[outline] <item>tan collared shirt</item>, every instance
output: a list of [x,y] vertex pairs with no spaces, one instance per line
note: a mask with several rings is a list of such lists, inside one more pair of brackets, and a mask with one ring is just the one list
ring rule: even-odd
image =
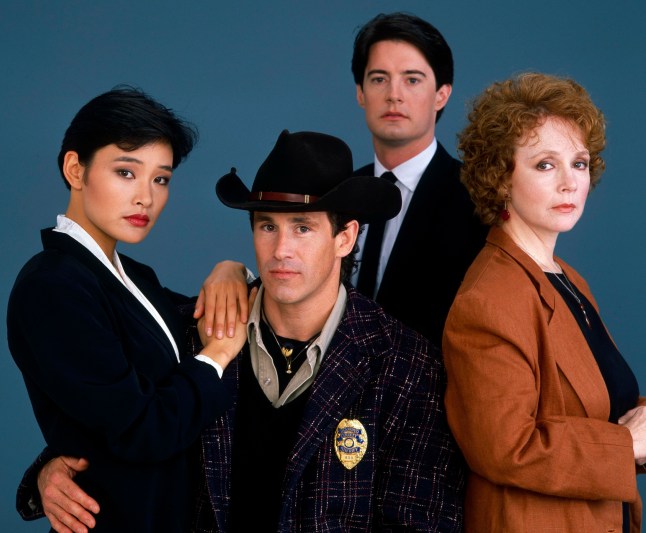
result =
[[308,349],[306,353],[307,358],[293,376],[283,393],[279,395],[279,382],[277,370],[260,334],[261,306],[264,290],[262,285],[251,311],[247,328],[251,359],[253,370],[263,391],[274,407],[279,407],[294,399],[310,386],[314,380],[322,362],[326,350],[337,328],[345,309],[347,298],[347,292],[344,286],[340,284],[337,300],[319,336]]

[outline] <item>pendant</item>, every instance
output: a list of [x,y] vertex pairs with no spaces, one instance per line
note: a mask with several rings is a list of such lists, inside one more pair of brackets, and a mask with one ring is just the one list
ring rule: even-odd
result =
[[280,349],[282,354],[285,358],[287,366],[286,372],[287,374],[291,374],[292,373],[291,366],[292,355],[293,351],[293,347],[289,343],[284,346],[280,346]]

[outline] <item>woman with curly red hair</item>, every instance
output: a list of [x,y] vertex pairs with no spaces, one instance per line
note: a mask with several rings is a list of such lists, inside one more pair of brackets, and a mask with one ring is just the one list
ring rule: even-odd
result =
[[598,182],[605,165],[600,154],[605,145],[605,119],[582,86],[572,80],[538,73],[525,73],[490,86],[474,101],[466,128],[459,134],[459,152],[464,162],[461,177],[483,222],[491,226],[486,244],[469,269],[449,313],[442,341],[448,375],[446,406],[450,426],[470,468],[465,506],[465,532],[599,531],[640,532],[641,504],[636,482],[636,470],[642,471],[646,456],[646,398],[639,396],[638,382],[607,331],[587,282],[571,267],[554,255],[558,234],[571,230],[582,216],[588,193]]

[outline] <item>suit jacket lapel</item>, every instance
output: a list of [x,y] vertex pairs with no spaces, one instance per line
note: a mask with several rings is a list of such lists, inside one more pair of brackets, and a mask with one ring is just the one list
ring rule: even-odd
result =
[[[111,295],[122,300],[124,304],[123,309],[131,315],[132,319],[138,323],[159,341],[160,345],[165,346],[167,356],[176,359],[174,351],[166,335],[153,317],[137,299],[108,269],[97,257],[81,244],[66,234],[44,229],[42,236],[45,248],[57,248],[75,257],[94,273],[100,283],[108,287]],[[156,297],[159,293],[159,287],[152,289],[150,281],[140,276],[132,268],[127,268],[128,258],[124,258],[124,270],[142,292],[156,308],[171,330],[180,351],[184,345],[182,334],[177,335],[178,324],[169,318],[174,314],[168,311],[167,305],[160,305],[160,299]]]
[[[590,364],[590,357],[594,360],[594,356],[588,348],[588,344],[575,318],[569,313],[562,313],[563,324],[573,333],[564,335],[559,341],[563,343],[567,357],[558,357],[557,363],[577,393],[589,417],[607,420],[610,414],[610,400],[608,394],[599,394],[599,391],[606,390],[605,381],[597,364]],[[566,265],[562,265],[567,276],[574,281],[578,290],[582,292],[590,302],[594,301],[585,284],[575,282],[578,276]],[[551,289],[556,290],[548,280]],[[582,351],[581,346],[586,346]]]
[[347,412],[348,407],[354,404],[357,397],[364,388],[371,375],[369,360],[365,353],[360,352],[353,342],[349,331],[343,320],[328,349],[311,391],[298,432],[298,437],[287,465],[287,496],[293,491],[307,464],[326,438],[331,434]]
[[[181,355],[186,342],[186,332],[183,331],[181,322],[178,318],[178,309],[164,292],[157,285],[153,285],[149,279],[128,268],[128,262],[122,261],[125,270],[128,276],[132,280],[162,317],[173,337]],[[143,326],[148,328],[154,335],[167,341],[167,336],[152,317],[148,311],[144,309],[140,312],[135,313],[141,320]],[[139,303],[127,289],[124,298],[132,297]],[[118,284],[124,288],[117,279]],[[171,348],[173,358],[175,356]]]
[[[558,336],[559,350],[556,356],[556,363],[579,397],[588,417],[607,420],[610,412],[610,405],[608,395],[599,394],[600,390],[606,390],[605,382],[597,364],[590,364],[594,357],[578,324],[570,312],[555,313],[556,301],[560,296],[541,268],[506,235],[501,228],[492,228],[487,241],[500,247],[525,269],[536,285],[541,299],[553,314],[549,320],[551,330]],[[583,283],[577,283],[577,287],[591,302],[593,298]],[[574,279],[578,278],[566,264],[566,275]],[[564,303],[563,309],[568,309]],[[564,263],[559,260],[559,265]]]
[[[453,160],[438,141],[436,152],[421,177],[415,190],[395,242],[384,273],[381,287],[387,287],[390,279],[398,277],[411,268],[401,250],[415,249],[423,245],[423,236],[420,232],[429,226],[428,218],[443,217],[444,215],[441,205],[446,199],[442,191],[446,184],[446,180],[454,175],[448,167]],[[380,301],[379,296],[376,301]]]

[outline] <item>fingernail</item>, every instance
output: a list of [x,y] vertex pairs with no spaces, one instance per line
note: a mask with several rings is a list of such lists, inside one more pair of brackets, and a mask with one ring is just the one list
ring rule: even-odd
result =
[[229,337],[233,337],[234,335],[235,329],[233,328],[229,328],[227,333]]
[[207,328],[206,331],[207,336],[211,336],[213,332],[212,328]]

